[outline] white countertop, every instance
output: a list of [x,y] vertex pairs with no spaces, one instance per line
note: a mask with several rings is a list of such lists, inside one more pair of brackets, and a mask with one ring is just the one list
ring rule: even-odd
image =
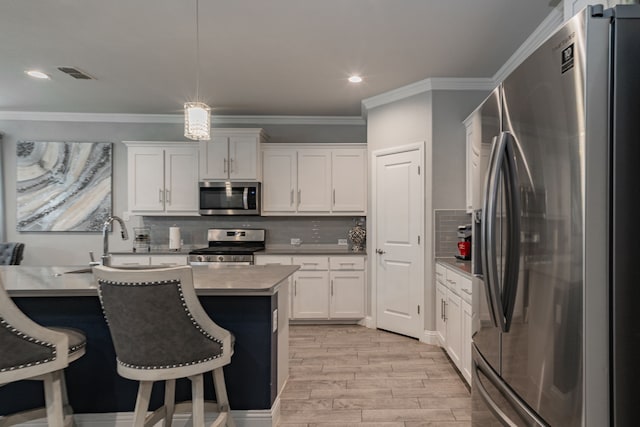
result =
[[[11,297],[19,297],[97,296],[97,287],[92,273],[69,273],[70,271],[87,270],[87,266],[0,266],[0,279]],[[278,265],[260,266],[230,266],[220,267],[214,266],[193,266],[194,286],[197,294],[202,296],[229,295],[241,296],[272,295],[278,291],[281,283],[297,270],[300,266],[282,266]]]

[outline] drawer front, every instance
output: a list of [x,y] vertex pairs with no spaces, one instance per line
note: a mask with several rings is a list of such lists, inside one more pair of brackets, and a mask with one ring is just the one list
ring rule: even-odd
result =
[[329,264],[328,257],[313,256],[294,256],[292,259],[292,265],[300,265],[300,270],[328,270]]
[[446,273],[447,269],[439,263],[436,263],[435,269],[435,273],[437,282],[441,283],[442,285],[447,286],[446,277]]
[[292,265],[292,260],[290,256],[268,255],[256,255],[255,258],[255,265]]
[[120,266],[146,266],[150,265],[150,255],[112,255],[111,264],[113,267]]
[[158,266],[178,266],[187,265],[187,255],[156,255],[151,257],[151,265]]
[[447,268],[445,277],[446,285],[449,289],[457,295],[460,295],[460,282],[462,279],[460,275],[452,270]]
[[358,256],[333,256],[329,258],[329,264],[330,270],[364,270],[365,261],[364,257]]
[[459,285],[460,293],[460,297],[461,295],[462,299],[469,303],[471,303],[472,299],[472,280],[462,276],[460,276]]

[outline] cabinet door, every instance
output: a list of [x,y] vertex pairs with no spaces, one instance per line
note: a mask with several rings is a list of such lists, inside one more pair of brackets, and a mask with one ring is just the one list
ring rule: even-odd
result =
[[264,213],[275,212],[295,212],[296,208],[295,201],[296,177],[297,173],[296,160],[296,150],[269,150],[263,152],[262,209]]
[[165,208],[166,212],[178,212],[193,213],[199,210],[198,167],[198,148],[190,147],[183,148],[166,148],[165,153]]
[[329,282],[328,271],[314,271],[299,271],[294,274],[293,319],[328,319],[329,315]]
[[254,136],[234,136],[229,138],[229,175],[230,179],[239,180],[259,180],[258,171],[259,138]]
[[229,175],[229,166],[228,143],[229,138],[224,136],[213,136],[210,141],[200,141],[200,179],[221,180],[227,179]]
[[447,290],[445,286],[440,283],[436,283],[436,326],[437,336],[439,343],[442,347],[446,348],[446,324],[444,318],[444,307],[446,303],[447,294],[446,292]]
[[446,349],[449,356],[458,368],[460,369],[461,363],[462,335],[461,324],[461,300],[459,296],[454,293],[449,289],[447,289],[447,295],[444,309],[446,328]]
[[160,147],[128,147],[128,209],[133,212],[139,211],[156,212],[160,212],[164,211],[164,202],[165,198],[164,183],[164,149]]
[[310,212],[327,213],[331,211],[331,151],[327,150],[300,150],[298,153],[298,179],[297,208],[298,212]]
[[363,271],[340,271],[338,272],[330,272],[330,317],[344,319],[359,319],[364,317],[364,291],[365,283]]
[[461,341],[462,345],[461,354],[461,361],[460,370],[467,382],[471,385],[471,374],[472,364],[471,357],[472,335],[472,309],[470,304],[464,301],[461,302],[462,311],[462,320],[461,318],[462,326]]
[[366,195],[366,154],[365,150],[341,150],[332,151],[332,212],[340,212],[365,213],[367,200]]

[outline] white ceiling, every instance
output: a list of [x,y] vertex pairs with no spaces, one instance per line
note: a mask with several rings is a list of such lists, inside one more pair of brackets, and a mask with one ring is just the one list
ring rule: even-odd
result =
[[[548,0],[200,0],[200,99],[212,106],[216,115],[277,115],[360,116],[362,100],[430,77],[492,77],[552,9]],[[196,65],[195,0],[0,0],[0,111],[113,113],[128,114],[180,114],[183,102],[195,99]],[[75,66],[98,79],[93,81],[76,80],[57,70],[59,66]],[[51,75],[50,81],[33,80],[23,73],[28,68],[37,68]],[[349,84],[346,79],[350,73],[360,73],[366,81],[358,85]]]

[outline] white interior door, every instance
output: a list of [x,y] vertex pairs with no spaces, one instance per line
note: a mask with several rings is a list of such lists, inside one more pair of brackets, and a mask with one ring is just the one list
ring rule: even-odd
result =
[[424,186],[421,174],[423,153],[421,148],[414,148],[404,151],[381,155],[376,155],[375,197],[376,217],[376,238],[374,243],[376,251],[376,259],[377,327],[410,336],[418,338],[423,330],[422,320],[424,293],[424,249],[423,234]]

